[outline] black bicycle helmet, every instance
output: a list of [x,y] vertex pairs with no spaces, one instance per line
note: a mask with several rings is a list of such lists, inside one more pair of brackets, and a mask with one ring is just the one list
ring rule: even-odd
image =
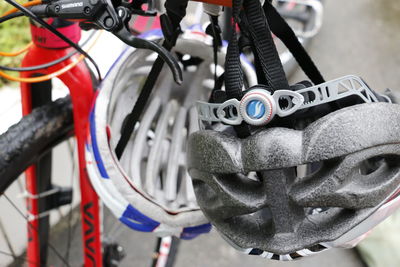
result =
[[316,86],[308,81],[289,86],[279,63],[276,59],[276,52],[267,35],[269,29],[264,16],[276,18],[269,2],[265,3],[263,12],[259,1],[243,0],[234,0],[233,12],[234,28],[238,23],[242,31],[241,35],[248,39],[254,55],[261,85],[246,88],[242,86],[240,65],[238,61],[239,47],[235,31],[229,46],[226,61],[231,64],[225,74],[225,89],[218,94],[223,96],[220,101],[198,102],[198,112],[204,129],[191,135],[188,146],[188,170],[192,178],[197,201],[205,215],[226,241],[243,252],[271,259],[288,260],[310,255],[333,247],[352,248],[376,225],[394,212],[400,204],[400,106],[387,96],[373,92],[362,79],[356,76],[346,76],[326,83],[309,58],[304,60],[305,51],[293,50],[295,55],[303,55],[302,67]]

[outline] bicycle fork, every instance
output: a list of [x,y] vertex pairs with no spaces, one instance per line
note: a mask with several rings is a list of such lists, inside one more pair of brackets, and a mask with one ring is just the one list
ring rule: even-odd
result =
[[[99,205],[99,201],[97,196],[89,181],[85,167],[84,148],[86,133],[87,120],[94,95],[94,90],[93,83],[88,66],[82,61],[73,68],[58,77],[69,89],[73,106],[73,114],[78,151],[81,199],[82,229],[84,252],[84,266],[102,266],[102,258],[101,235]],[[46,233],[47,230],[42,227],[49,227],[47,215],[41,218],[41,214],[45,211],[46,206],[39,196],[51,187],[51,181],[42,181],[38,175],[49,170],[43,170],[42,166],[43,160],[51,161],[51,154],[42,158],[37,165],[29,167],[26,172],[26,189],[28,193],[27,206],[29,222],[28,223],[28,239],[27,256],[30,267],[38,266],[39,261],[41,266],[46,266],[47,251],[46,247],[48,240],[47,234],[41,235],[41,232]],[[23,115],[29,114],[34,108],[45,103],[42,102],[51,101],[51,81],[35,84],[21,83],[21,92]],[[72,48],[51,49],[34,44],[23,59],[22,66],[33,66],[53,61],[68,54]],[[49,74],[69,64],[76,59],[75,55],[70,58],[54,66],[39,71],[25,72],[20,73],[22,77],[33,77],[38,75]],[[47,87],[48,95],[39,101],[36,101],[38,92]]]

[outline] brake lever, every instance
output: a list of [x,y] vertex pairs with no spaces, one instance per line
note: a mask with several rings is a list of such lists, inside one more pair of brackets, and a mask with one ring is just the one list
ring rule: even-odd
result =
[[113,34],[125,43],[133,47],[138,48],[148,49],[153,51],[157,53],[167,64],[172,72],[174,80],[177,84],[181,84],[183,80],[182,77],[182,72],[177,60],[172,56],[170,52],[160,45],[155,42],[143,39],[136,37],[130,32],[128,22],[129,24],[130,16],[129,9],[121,6],[117,8],[117,13],[122,22],[121,27],[117,30],[112,32]]
[[182,72],[178,62],[167,49],[155,42],[136,37],[129,31],[129,21],[131,17],[131,13],[135,11],[130,7],[120,6],[115,10],[111,0],[78,0],[56,0],[41,6],[40,10],[36,11],[43,17],[57,17],[65,19],[77,19],[81,20],[80,24],[84,29],[99,28],[104,29],[112,33],[121,40],[128,45],[137,48],[148,49],[157,53],[167,64],[171,70],[175,81],[178,85],[182,83]]

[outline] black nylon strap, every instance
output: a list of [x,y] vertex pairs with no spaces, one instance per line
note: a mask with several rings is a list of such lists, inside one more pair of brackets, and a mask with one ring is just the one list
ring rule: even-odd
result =
[[257,57],[263,73],[268,83],[267,85],[274,91],[280,89],[288,89],[289,85],[273,40],[269,26],[260,2],[252,0],[246,0],[243,2],[244,12],[244,16],[242,16],[242,20],[248,31],[249,37],[252,39]]
[[[240,60],[240,52],[237,34],[236,30],[239,20],[239,16],[242,6],[243,0],[232,0],[232,15],[233,19],[231,40],[230,41],[227,48],[227,54],[225,64],[225,82],[226,94],[227,98],[235,98],[239,100],[242,98],[243,94],[242,90],[244,83],[244,76],[243,71]],[[236,133],[239,138],[244,138],[251,135],[250,128],[247,124],[243,123],[240,125],[234,127]]]
[[218,51],[222,44],[221,30],[218,24],[218,16],[214,16],[210,15],[209,17],[210,19],[210,23],[206,30],[206,33],[213,37],[213,46],[214,68],[214,87],[213,91],[218,90],[218,79],[217,75],[218,57]]
[[[147,103],[156,82],[161,72],[164,65],[164,62],[160,56],[158,56],[152,67],[150,72],[134,106],[130,114],[126,118],[121,130],[121,136],[116,147],[115,152],[118,159],[120,159],[133,132],[134,128],[140,117]],[[166,19],[169,19],[172,31],[170,36],[165,36],[165,40],[163,43],[163,47],[170,51],[175,44],[180,33],[180,21],[185,17],[188,0],[167,0],[165,6],[167,11],[167,15]]]
[[320,84],[325,82],[325,80],[307,52],[299,41],[291,27],[287,23],[281,16],[275,8],[269,1],[265,1],[263,8],[265,14],[268,19],[269,24],[273,33],[282,41],[292,54],[304,72],[314,84]]
[[243,0],[232,0],[232,15],[233,19],[231,40],[230,41],[227,48],[227,54],[225,64],[225,81],[226,93],[228,98],[235,98],[240,100],[242,96],[243,78],[243,72],[242,67],[240,61],[240,54],[237,34],[236,30],[237,24],[238,26],[239,15],[242,5]]
[[[232,98],[241,99],[243,95],[244,76],[240,61],[240,52],[236,29],[239,22],[241,27],[242,32],[246,31],[252,43],[253,52],[256,60],[256,68],[259,78],[259,82],[265,82],[267,87],[273,91],[279,89],[290,89],[277,51],[266,19],[259,0],[233,0],[232,14],[233,18],[232,37],[227,49],[227,55],[225,65],[225,85],[227,97]],[[242,125],[233,127],[240,138],[247,137],[252,133],[249,125],[242,123]],[[244,12],[240,12],[243,5]]]

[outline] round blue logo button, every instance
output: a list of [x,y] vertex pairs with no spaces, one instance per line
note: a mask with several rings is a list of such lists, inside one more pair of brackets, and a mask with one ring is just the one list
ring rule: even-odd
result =
[[249,102],[246,108],[246,111],[249,117],[253,119],[259,119],[263,117],[265,115],[266,109],[264,105],[261,101],[257,100],[253,100]]

